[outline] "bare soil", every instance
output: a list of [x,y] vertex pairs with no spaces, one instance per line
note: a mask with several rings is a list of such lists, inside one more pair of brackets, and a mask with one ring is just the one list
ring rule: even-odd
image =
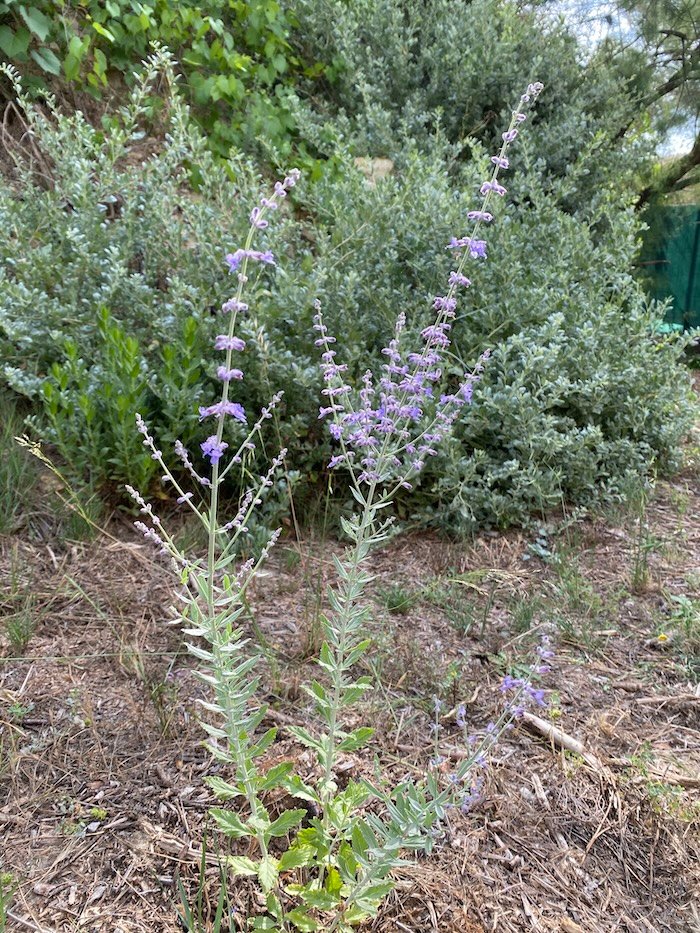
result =
[[[424,933],[647,931],[700,931],[700,900],[700,475],[691,450],[689,469],[670,483],[660,483],[640,520],[628,515],[555,521],[541,531],[483,535],[470,544],[453,544],[428,535],[402,536],[376,555],[374,646],[366,669],[379,683],[357,720],[377,726],[369,756],[346,756],[341,773],[374,776],[374,754],[387,774],[424,773],[434,752],[433,697],[444,702],[439,739],[449,764],[465,747],[453,713],[464,702],[470,731],[482,729],[504,702],[498,688],[504,673],[527,663],[542,632],[554,642],[553,671],[542,679],[552,699],[541,719],[581,745],[585,757],[561,747],[561,736],[522,721],[504,735],[487,768],[481,799],[468,813],[452,810],[432,857],[410,857],[380,915],[365,931]],[[63,543],[29,528],[0,541],[0,615],[5,621],[0,663],[0,864],[17,882],[7,930],[165,933],[178,930],[179,884],[195,899],[208,809],[215,801],[202,779],[221,770],[204,746],[196,701],[205,695],[177,629],[167,624],[173,595],[164,569],[124,522],[89,543]],[[269,763],[290,758],[309,775],[314,763],[284,732],[287,722],[314,722],[300,682],[313,675],[312,654],[331,552],[338,544],[281,540],[251,598],[250,638],[265,643],[268,656],[264,679],[270,724],[281,726]],[[226,843],[211,827],[206,835],[205,919],[214,913],[219,881],[215,852]],[[241,879],[229,882],[231,929],[243,929],[245,916],[256,911],[254,891]],[[19,645],[23,620],[29,627],[22,651]]]

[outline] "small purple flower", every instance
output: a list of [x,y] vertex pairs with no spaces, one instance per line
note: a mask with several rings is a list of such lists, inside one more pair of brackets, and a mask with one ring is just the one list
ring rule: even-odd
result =
[[268,227],[268,221],[263,218],[261,208],[256,207],[251,210],[250,219],[250,224],[258,229],[264,229]]
[[244,410],[240,404],[229,401],[221,401],[212,405],[199,408],[200,422],[208,417],[213,416],[220,418],[229,415],[241,422],[245,423],[247,419]]
[[212,464],[218,463],[224,452],[229,446],[225,441],[219,441],[215,435],[212,435],[200,444],[203,454],[209,458]]
[[246,303],[233,298],[225,302],[222,306],[222,311],[226,313],[236,313],[240,312],[242,313],[248,311],[249,307]]
[[503,679],[501,684],[499,690],[504,693],[514,689],[522,688],[525,684],[525,681],[521,678],[515,678],[511,675],[507,674]]
[[514,128],[509,130],[502,134],[502,139],[507,143],[513,142],[517,138],[518,134],[518,130]]
[[234,252],[225,256],[225,260],[229,267],[229,271],[233,272],[237,271],[243,259],[247,258],[253,261],[274,265],[275,261],[272,253],[268,251],[262,251],[239,249]]
[[449,286],[457,286],[468,287],[472,285],[471,280],[463,274],[456,271],[451,271],[449,278]]
[[219,366],[217,369],[217,376],[221,381],[242,380],[244,376],[242,370],[236,368],[228,369],[224,366]]
[[491,181],[487,181],[482,184],[479,192],[484,196],[490,192],[492,192],[499,196],[503,196],[507,193],[507,189],[502,185],[494,180]]
[[493,220],[493,216],[490,212],[481,210],[474,210],[468,212],[467,216],[469,220],[482,222],[489,223]]
[[491,162],[497,167],[506,171],[509,167],[509,162],[508,158],[499,155],[491,156]]
[[187,492],[177,498],[177,504],[181,504],[193,498],[193,492]]
[[214,346],[216,350],[231,350],[242,351],[245,347],[245,341],[235,336],[230,337],[226,335],[217,335]]
[[450,296],[435,296],[433,307],[437,310],[450,313],[455,311],[456,305],[456,299]]

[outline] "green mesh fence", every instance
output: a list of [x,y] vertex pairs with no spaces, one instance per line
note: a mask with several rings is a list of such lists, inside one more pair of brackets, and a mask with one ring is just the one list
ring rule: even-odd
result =
[[700,215],[700,207],[693,205],[651,206],[644,218],[650,229],[646,233],[640,260],[641,271],[647,288],[652,297],[661,300],[672,298],[672,303],[666,317],[667,324],[678,329],[700,328]]

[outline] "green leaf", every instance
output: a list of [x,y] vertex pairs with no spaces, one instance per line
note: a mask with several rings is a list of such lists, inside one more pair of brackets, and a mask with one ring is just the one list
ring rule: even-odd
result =
[[319,796],[313,788],[305,783],[298,775],[295,775],[281,783],[282,785],[292,796],[320,805],[321,801]]
[[54,53],[50,49],[44,48],[30,50],[30,55],[44,71],[48,72],[54,75],[59,75],[61,71],[61,63]]
[[250,755],[252,758],[261,756],[273,743],[276,737],[277,731],[277,727],[272,727],[262,735],[262,737],[250,748]]
[[296,826],[308,815],[306,809],[295,809],[286,811],[270,824],[266,834],[270,836],[283,836],[290,830]]
[[20,6],[19,11],[26,24],[34,35],[38,37],[41,42],[45,41],[51,30],[52,22],[48,17],[35,7],[28,8],[24,6]]
[[264,777],[260,778],[257,785],[258,789],[262,791],[272,789],[280,785],[294,767],[292,762],[284,762],[269,769]]
[[365,745],[374,733],[374,729],[367,727],[360,727],[351,733],[341,741],[338,747],[341,751],[354,751]]
[[105,27],[99,23],[93,21],[92,26],[96,33],[101,36],[107,39],[111,43],[115,43],[115,37],[112,32]]
[[235,812],[226,810],[219,808],[212,808],[210,812],[221,830],[228,836],[235,839],[252,835],[251,831],[242,821]]
[[265,894],[269,892],[274,888],[279,874],[278,863],[276,859],[270,855],[266,855],[261,862],[258,869],[258,878]]
[[303,933],[313,933],[319,929],[317,922],[311,918],[307,912],[302,908],[298,907],[289,912],[285,915],[285,919],[293,923],[295,927]]
[[316,851],[311,845],[299,845],[295,844],[280,857],[278,868],[281,872],[312,864],[316,855]]
[[252,930],[274,930],[278,932],[279,928],[276,921],[268,917],[257,917],[253,922]]
[[343,882],[339,873],[335,867],[331,867],[328,872],[324,887],[330,893],[339,898],[343,886]]
[[307,886],[300,892],[300,896],[303,900],[305,904],[315,909],[327,911],[333,909],[338,903],[338,898],[328,891],[322,890],[315,890]]
[[290,727],[286,730],[305,746],[312,748],[318,751],[323,751],[324,747],[321,741],[315,738],[306,730],[303,727]]
[[375,914],[382,900],[394,889],[394,882],[387,881],[373,884],[362,893],[356,900],[357,907],[370,914]]
[[217,776],[209,776],[204,779],[206,784],[210,787],[218,798],[222,800],[228,800],[243,795],[244,791],[238,787],[229,783]]
[[12,59],[19,58],[25,55],[27,51],[31,37],[29,31],[23,27],[15,31],[8,26],[4,25],[0,27],[0,48],[8,58]]
[[235,875],[253,876],[257,875],[260,866],[250,858],[242,856],[228,856],[225,860],[225,864],[231,871]]

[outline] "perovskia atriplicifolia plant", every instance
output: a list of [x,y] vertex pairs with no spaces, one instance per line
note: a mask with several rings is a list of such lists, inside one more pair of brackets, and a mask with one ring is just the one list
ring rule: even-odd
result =
[[[236,565],[237,545],[287,453],[283,450],[242,498],[237,514],[226,523],[219,517],[221,483],[253,446],[261,427],[281,398],[278,394],[231,453],[229,420],[247,426],[246,412],[230,396],[232,386],[244,376],[234,357],[246,347],[235,333],[237,316],[247,310],[243,295],[251,263],[276,264],[272,252],[253,249],[254,236],[268,227],[268,218],[298,181],[299,173],[293,170],[252,210],[246,244],[225,258],[238,283],[235,296],[223,305],[229,328],[216,338],[215,348],[226,355],[217,372],[223,386],[220,401],[200,409],[201,419],[214,419],[215,429],[201,445],[211,475],[200,475],[185,447],[176,443],[177,454],[209,505],[203,510],[170,470],[140,414],[136,418],[146,446],[177,493],[206,529],[208,545],[205,560],[182,554],[151,507],[134,488],[128,490],[150,523],[136,522],[140,531],[170,557],[181,583],[178,617],[191,641],[187,648],[204,666],[199,675],[211,689],[211,699],[202,704],[211,717],[204,724],[213,754],[231,773],[231,780],[210,776],[208,783],[221,802],[236,801],[235,806],[211,810],[218,827],[232,840],[245,840],[246,854],[224,857],[229,874],[254,879],[264,896],[264,909],[247,919],[249,930],[346,932],[376,913],[393,885],[391,873],[407,850],[431,851],[453,807],[467,808],[478,793],[476,776],[494,742],[528,701],[543,704],[542,692],[526,680],[505,679],[502,690],[513,694],[498,720],[479,735],[468,737],[463,760],[449,772],[437,748],[424,780],[405,779],[389,791],[360,779],[339,787],[337,769],[339,755],[364,748],[372,736],[372,728],[345,729],[347,712],[371,686],[369,678],[355,676],[356,665],[368,649],[368,607],[363,598],[371,577],[372,550],[392,532],[389,508],[399,488],[409,486],[428,458],[434,456],[470,398],[487,353],[454,392],[438,391],[459,289],[471,284],[465,273],[468,261],[486,258],[486,242],[478,238],[479,229],[493,220],[488,202],[507,192],[497,178],[508,166],[507,152],[527,115],[522,111],[543,89],[539,83],[529,85],[506,132],[490,178],[481,185],[482,205],[467,216],[473,225],[470,235],[453,239],[449,246],[459,258],[445,294],[434,298],[435,321],[422,331],[423,348],[407,351],[403,346],[406,320],[400,315],[378,378],[368,370],[358,391],[345,382],[346,366],[339,362],[319,306],[316,310],[315,326],[325,388],[320,417],[329,419],[329,431],[339,448],[328,467],[347,471],[356,509],[341,525],[349,542],[342,557],[333,556],[337,582],[326,594],[331,611],[323,618],[323,642],[318,660],[319,677],[303,687],[314,703],[320,727],[292,727],[288,731],[317,757],[314,783],[302,780],[290,761],[265,769],[260,764],[276,737],[276,728],[260,731],[267,710],[257,702],[260,657],[250,647],[242,627],[246,591],[280,532],[273,532],[258,557]],[[265,803],[267,793],[281,786],[301,803],[274,818]],[[551,654],[546,647],[539,648],[540,661]]]

